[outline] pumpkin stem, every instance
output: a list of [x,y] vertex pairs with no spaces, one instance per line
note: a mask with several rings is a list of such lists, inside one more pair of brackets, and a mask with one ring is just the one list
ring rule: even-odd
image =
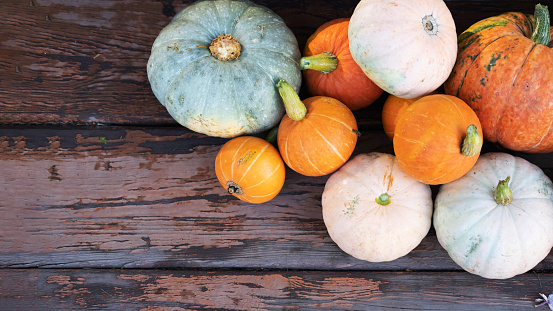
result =
[[436,35],[438,32],[438,24],[435,18],[431,15],[427,15],[422,18],[422,24],[425,31],[430,35]]
[[315,55],[303,57],[300,60],[300,69],[303,70],[309,69],[318,71],[325,74],[329,73],[333,71],[337,68],[338,64],[338,59],[333,53],[329,52],[322,52],[322,53]]
[[279,126],[278,125],[276,126],[270,130],[265,139],[268,142],[274,146],[278,149],[278,141],[277,143],[278,132]]
[[281,78],[276,85],[283,100],[287,114],[292,120],[296,121],[300,121],[304,118],[307,113],[307,110],[305,106],[294,89],[292,87],[287,81]]
[[540,4],[535,5],[534,22],[534,30],[531,39],[537,44],[548,45],[551,39],[550,35],[550,17],[547,6],[543,6]]
[[229,61],[238,58],[241,52],[241,45],[232,35],[228,34],[222,34],[213,39],[209,48],[212,56],[219,60],[224,61]]
[[243,191],[239,185],[232,181],[228,181],[227,184],[227,190],[229,194],[233,194],[242,195],[243,193]]
[[481,150],[483,144],[483,140],[479,133],[478,134],[477,128],[474,124],[470,124],[467,129],[467,134],[461,146],[461,153],[465,156],[470,157],[478,154]]
[[378,197],[374,200],[380,205],[385,206],[391,203],[390,197],[387,193],[383,193]]
[[510,204],[512,200],[512,192],[508,185],[508,184],[510,180],[510,176],[508,176],[505,180],[501,180],[498,184],[494,191],[494,197],[495,201],[499,204],[506,205]]

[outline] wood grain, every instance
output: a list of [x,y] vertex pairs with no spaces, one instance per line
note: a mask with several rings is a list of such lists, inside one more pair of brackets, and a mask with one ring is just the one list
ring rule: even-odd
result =
[[421,272],[416,274],[401,272],[380,272],[292,271],[206,271],[184,270],[177,271],[149,270],[69,270],[41,269],[21,270],[0,270],[0,309],[7,310],[206,310],[414,310],[546,310],[547,307],[535,308],[535,299],[540,298],[539,293],[549,293],[553,284],[553,274],[524,274],[509,280],[499,281],[482,280],[475,276],[457,272]]
[[[0,124],[97,124],[124,125],[177,125],[153,95],[146,74],[146,64],[149,57],[151,45],[162,28],[169,23],[174,14],[194,1],[183,1],[93,1],[33,0],[29,1],[10,1],[2,4],[0,15],[3,24],[0,33]],[[332,19],[350,16],[359,1],[325,1],[321,0],[303,1],[283,1],[266,0],[257,2],[272,9],[283,18],[296,36],[302,49],[309,36],[322,24]],[[533,12],[534,1],[495,1],[446,1],[454,17],[459,32],[480,19],[507,11]],[[362,118],[378,117],[378,111],[369,109],[356,114]],[[302,90],[302,96],[308,95]]]
[[[551,254],[530,272],[504,281],[487,280],[462,271],[439,245],[433,229],[414,251],[395,261],[377,264],[357,260],[341,251],[328,236],[322,219],[320,201],[327,177],[305,177],[288,170],[284,188],[276,198],[262,205],[247,204],[225,193],[215,177],[213,160],[225,140],[197,134],[177,125],[153,95],[145,72],[151,46],[160,30],[192,0],[101,0],[97,1],[33,0],[29,1],[3,1],[0,5],[0,248],[0,310],[344,310],[532,310],[539,293],[550,294],[553,280],[553,258]],[[316,28],[333,18],[350,17],[359,0],[331,1],[256,0],[281,16],[297,37],[301,49]],[[469,1],[447,0],[459,33],[478,20],[511,10],[532,14],[536,1]],[[373,151],[393,153],[392,145],[383,132],[380,115],[386,94],[369,107],[355,112],[362,135],[354,154]],[[527,154],[511,152],[485,142],[483,152],[502,151],[518,155],[541,167],[553,179],[553,154]],[[301,97],[309,96],[302,88]]]
[[[322,219],[320,199],[327,177],[306,177],[288,170],[285,184],[280,194],[268,203],[255,205],[243,202],[226,193],[217,181],[214,170],[214,158],[225,139],[207,137],[181,128],[153,128],[131,129],[124,127],[44,127],[22,128],[0,128],[0,222],[0,267],[143,268],[177,267],[236,268],[402,270],[459,270],[438,243],[433,230],[415,250],[405,257],[388,263],[370,263],[354,259],[341,251],[328,236]],[[392,145],[382,130],[363,132],[354,154],[373,151],[393,153]],[[519,154],[542,167],[549,176],[553,176],[553,154],[535,155]],[[553,256],[549,256],[535,269],[550,271],[553,267]]]

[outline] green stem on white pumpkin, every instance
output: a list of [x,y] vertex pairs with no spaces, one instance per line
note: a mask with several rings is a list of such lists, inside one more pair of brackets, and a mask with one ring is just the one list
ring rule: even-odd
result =
[[383,193],[378,197],[374,200],[380,205],[385,206],[391,203],[390,197],[387,193]]
[[281,78],[276,85],[284,103],[287,115],[294,121],[300,121],[304,118],[307,113],[307,110],[305,106],[294,89],[292,87],[287,81]]
[[483,140],[481,136],[478,132],[477,128],[474,124],[470,124],[467,129],[467,134],[461,146],[461,153],[465,156],[471,157],[479,153],[481,150],[483,144]]
[[501,180],[498,184],[494,191],[494,198],[495,200],[498,204],[507,205],[512,202],[512,192],[508,185],[508,184],[510,180],[510,176],[508,176],[505,180]]
[[322,52],[322,53],[315,55],[303,57],[300,60],[300,69],[303,70],[309,69],[318,71],[325,74],[333,71],[337,68],[338,64],[338,59],[333,53],[329,52]]
[[535,6],[534,21],[534,30],[532,34],[531,38],[536,44],[549,45],[551,37],[550,36],[550,17],[547,5],[543,7],[540,3]]

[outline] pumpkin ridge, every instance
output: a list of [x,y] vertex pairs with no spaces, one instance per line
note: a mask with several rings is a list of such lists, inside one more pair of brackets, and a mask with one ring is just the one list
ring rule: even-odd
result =
[[334,145],[323,135],[322,134],[315,126],[314,128],[311,124],[312,129],[320,136],[335,153],[344,163],[347,161]]
[[198,22],[198,21],[187,18],[183,18],[178,20],[178,22],[194,23],[195,24],[199,26],[200,26],[200,28],[204,29],[206,34],[208,34],[210,38],[210,42],[206,42],[206,47],[208,47],[212,40],[222,33],[216,33],[211,29],[210,29],[204,25],[206,24],[202,23]]
[[[248,3],[237,1],[230,1],[227,3],[220,2],[210,7],[214,12],[213,12],[216,17],[214,20],[216,22],[222,21],[226,21],[227,14],[221,14],[221,11],[219,5],[224,6],[225,13],[229,9],[234,6],[240,8],[232,10],[232,11],[236,10],[237,11],[232,13],[236,13],[240,17],[246,13],[248,10],[258,7],[254,2]],[[239,21],[235,19],[234,25],[229,27],[233,29],[225,29],[224,25],[218,24],[217,27],[227,34],[230,34],[236,27]],[[221,34],[221,33],[216,34],[214,38]],[[247,6],[242,6],[243,3]]]
[[[243,111],[243,106],[239,103],[235,105],[235,107],[239,112],[239,119],[242,120],[243,124],[241,128],[246,127],[246,128],[250,127],[252,122],[247,118],[248,114]],[[232,97],[237,98],[239,98],[238,93],[238,89],[233,87],[230,88],[230,89],[232,93]],[[232,75],[231,76],[232,71],[226,76],[231,77]],[[212,79],[214,76],[216,75],[212,75]],[[256,122],[257,124],[257,120],[255,120]]]
[[289,59],[295,63],[299,66],[299,62],[294,59],[294,58],[287,54],[280,51],[277,51],[266,48],[251,48],[251,47],[247,49],[250,50],[261,50],[269,52],[276,54],[282,55],[284,57]]
[[224,168],[223,161],[223,157],[221,157],[223,156],[219,157],[219,161],[220,165],[219,164],[221,175],[222,173],[222,176],[225,181],[229,181],[229,180],[226,176],[225,172],[226,170]]
[[[252,167],[253,167],[255,163],[263,153],[268,147],[270,145],[265,145],[260,151],[250,164],[248,165],[246,170],[242,175],[238,181],[236,182],[238,185],[247,174]],[[242,188],[243,190],[245,189],[243,188]]]
[[[207,106],[208,107],[210,102],[211,101],[207,100],[211,98],[208,96],[204,96],[203,99],[202,108],[198,111],[202,111],[201,112],[198,116],[206,115],[205,113],[206,111]],[[214,74],[209,77],[209,82],[205,84],[208,88],[206,92],[206,93],[210,93],[211,91],[211,83],[213,79],[215,79],[216,74]],[[215,68],[219,73],[220,71],[220,67],[215,67]],[[175,79],[175,81],[177,80],[179,79]]]
[[464,31],[458,36],[458,44],[460,44],[474,35],[477,34],[485,29],[493,27],[500,27],[504,26],[508,24],[510,19],[503,15],[498,15],[500,16],[490,17],[480,21],[474,24]]
[[283,159],[291,169],[295,171],[295,169],[289,164],[291,164],[289,159],[288,150],[289,132],[285,140],[284,151],[285,152],[281,152],[281,157],[282,155]]
[[486,220],[484,219],[498,207],[494,206],[488,209],[491,209],[488,211],[476,221],[472,223],[469,227],[465,228],[464,233],[457,235],[455,239],[448,244],[448,249],[452,245],[454,245],[460,242],[464,242],[466,236],[470,233],[472,228],[478,225],[481,221]]
[[[539,226],[543,228],[543,232],[547,232],[547,225],[544,224],[543,219],[545,218],[539,217],[534,217],[536,216],[530,213],[524,208],[518,205],[516,201],[514,205],[512,201],[510,206],[511,208],[515,208],[519,211],[527,215],[532,218],[534,222],[536,222]],[[548,199],[542,198],[535,198],[533,199],[542,200],[546,200]],[[523,199],[528,200],[528,197]],[[517,229],[517,234],[519,234],[519,232]]]
[[447,96],[441,95],[440,94],[441,98],[445,99],[452,104],[452,105],[455,109],[455,110],[459,115],[463,119],[464,123],[468,123],[465,115],[462,111],[460,107],[450,98]]
[[[486,258],[484,267],[479,270],[481,271],[487,271],[487,268],[490,263],[490,259],[495,250],[499,244],[498,242],[501,236],[500,232],[502,231],[503,224],[505,216],[504,215],[505,213],[500,214],[502,215],[501,220],[497,226],[497,228],[496,232],[494,236],[495,237],[493,243],[490,244],[492,245],[488,250],[487,256]],[[507,208],[507,209],[511,215],[513,222],[515,222],[512,213],[510,209],[506,207],[500,207],[503,208]],[[515,230],[517,231],[517,235],[519,239],[519,243],[520,245],[520,241],[519,230]],[[520,262],[520,258],[516,258],[519,259],[519,264]]]
[[[268,25],[282,25],[284,24],[280,21],[270,21],[272,22],[264,23],[262,24],[263,28],[267,26]],[[257,25],[260,27],[256,29],[254,28],[252,28],[252,32],[246,33],[248,34],[252,33],[256,33],[256,32],[261,34],[261,25]],[[236,25],[237,26],[238,26],[238,22],[235,26],[235,28],[232,30],[236,29]],[[239,17],[238,17],[239,19],[245,14],[243,14]],[[247,42],[246,40],[245,42]]]
[[271,193],[264,195],[248,195],[249,198],[260,198],[273,196],[275,193],[279,193],[281,190],[282,189],[278,189],[276,190]]
[[[430,183],[434,182],[437,180],[439,180],[445,176],[449,175],[450,173],[446,171],[445,173],[437,177],[432,179],[428,179],[428,181],[426,182]],[[448,165],[446,166],[451,167],[456,169],[453,171],[457,171],[457,167],[461,166],[462,165],[464,161],[457,161],[452,165]]]
[[314,116],[325,117],[334,121],[341,124],[349,130],[353,130],[355,129],[351,127],[342,121],[336,119],[324,114],[314,113],[313,112],[309,114],[312,116]]
[[231,176],[234,176],[234,167],[237,161],[237,157],[240,152],[242,148],[245,144],[247,141],[251,139],[251,137],[247,137],[237,149],[236,147],[235,153],[234,153],[230,167],[231,167]]
[[479,54],[471,55],[459,54],[459,59],[461,59],[461,55],[463,58],[467,58],[467,57],[471,59],[471,63],[464,69],[464,73],[462,78],[460,80],[458,88],[456,94],[450,94],[459,97],[460,92],[464,85],[464,82],[468,73],[472,67],[476,62],[476,59],[480,56],[482,52],[486,49],[492,44],[498,40],[505,37],[512,36],[516,36],[513,34],[507,34],[509,35],[500,36],[490,42],[477,53]]
[[[325,175],[325,173],[316,166],[314,165],[309,156],[309,155],[304,152],[304,155],[308,162],[312,167],[312,168],[320,174]],[[303,142],[302,140],[303,136],[300,136],[299,142],[300,146],[300,148],[303,152],[304,149],[303,146]]]
[[540,139],[540,141],[532,146],[526,149],[520,151],[527,152],[528,152],[535,148],[537,148],[546,137],[550,134],[553,127],[553,120],[549,123],[549,127],[548,128],[544,133]]
[[[270,173],[272,174],[267,175],[265,179],[261,181],[254,185],[252,185],[242,188],[244,190],[251,189],[256,187],[264,183],[268,180],[269,180],[272,175],[274,175],[275,172],[277,172],[281,165],[280,162],[279,165]],[[280,189],[279,190],[280,192]]]
[[[496,129],[498,124],[501,124],[501,120],[503,119],[503,115],[504,113],[508,108],[508,107],[512,106],[511,99],[512,101],[510,94],[513,93],[514,87],[516,84],[517,86],[517,81],[522,70],[531,54],[534,49],[538,45],[534,43],[532,47],[526,56],[524,60],[520,66],[519,65],[518,70],[513,80],[512,86],[514,86],[510,88],[509,89],[509,97],[508,95],[509,100],[503,105],[501,112],[497,114],[497,119],[494,123],[492,127],[494,129]],[[495,132],[494,135],[496,141],[503,140],[502,138],[496,136]]]

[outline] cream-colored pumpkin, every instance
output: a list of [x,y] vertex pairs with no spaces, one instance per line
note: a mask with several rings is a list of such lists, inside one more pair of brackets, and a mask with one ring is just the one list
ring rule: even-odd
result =
[[[439,243],[444,247],[455,262],[467,271],[486,278],[505,279],[527,272],[534,267],[548,255],[553,245],[553,186],[550,180],[539,167],[521,158],[505,153],[488,153],[481,155],[474,167],[464,176],[450,183],[442,185],[435,200],[434,225]],[[496,190],[501,180],[507,180],[506,184],[499,187],[497,203],[495,196]],[[500,199],[509,197],[508,188],[512,194],[510,202]]]
[[368,154],[359,154],[350,160],[330,177],[326,183],[322,197],[323,218],[329,234],[333,241],[345,252],[358,259],[374,262],[381,262],[394,260],[407,254],[417,246],[427,234],[431,226],[432,208],[432,198],[430,186],[417,181],[405,173],[398,164],[396,157],[390,154],[373,152]]
[[457,36],[455,24],[450,11],[442,0],[396,0],[392,1],[374,0],[362,0],[358,4],[351,18],[348,31],[350,49],[352,57],[372,81],[387,92],[402,98],[413,98],[427,94],[441,86],[448,77],[455,63],[457,52]]

